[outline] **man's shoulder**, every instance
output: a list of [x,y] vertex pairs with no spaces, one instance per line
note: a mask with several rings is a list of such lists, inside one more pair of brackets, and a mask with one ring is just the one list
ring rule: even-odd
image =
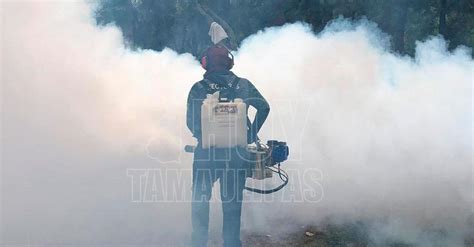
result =
[[194,83],[192,87],[191,86],[191,90],[195,90],[204,89],[206,82],[206,81],[207,80],[203,79],[201,80],[200,80]]
[[245,78],[239,77],[237,78],[239,78],[238,87],[239,88],[244,88],[248,89],[249,88],[254,87],[254,86],[251,81]]
[[247,79],[234,74],[234,75],[239,81],[238,80],[239,85],[243,84],[247,84],[251,83],[250,84],[252,83]]
[[241,82],[249,83],[251,82],[247,79],[242,77],[239,77],[237,76]]

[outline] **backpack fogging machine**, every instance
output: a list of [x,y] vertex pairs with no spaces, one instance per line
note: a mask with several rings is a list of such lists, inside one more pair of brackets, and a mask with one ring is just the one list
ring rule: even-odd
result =
[[[269,189],[261,189],[249,187],[245,187],[246,190],[262,194],[269,194],[280,190],[288,184],[288,174],[280,167],[282,162],[287,160],[289,153],[289,148],[285,142],[274,140],[269,141],[265,144],[259,141],[251,144],[247,144],[247,108],[242,99],[237,98],[233,101],[229,101],[219,98],[219,91],[211,95],[208,94],[201,107],[202,149],[208,149],[212,147],[219,148],[223,148],[244,147],[247,153],[247,160],[252,171],[250,177],[257,180],[262,180],[268,178],[272,178],[274,173],[278,175],[282,182],[279,186]],[[185,145],[185,152],[194,152],[195,147],[190,145]]]

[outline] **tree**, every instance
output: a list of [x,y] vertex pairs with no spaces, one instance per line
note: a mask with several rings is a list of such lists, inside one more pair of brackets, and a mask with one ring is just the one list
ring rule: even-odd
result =
[[296,0],[292,1],[284,0],[267,0],[263,1],[247,0],[102,0],[96,14],[98,24],[114,22],[120,27],[132,47],[136,47],[159,50],[169,47],[179,52],[189,52],[197,56],[210,44],[207,34],[210,22],[215,21],[221,24],[229,35],[235,48],[244,38],[266,27],[282,25],[289,22],[303,21],[311,24],[315,32],[321,31],[328,22],[340,16],[355,20],[362,18],[366,18],[378,24],[381,30],[391,36],[392,49],[402,54],[414,54],[416,40],[423,40],[432,35],[442,34],[449,42],[449,48],[453,49],[459,45],[474,46],[474,2],[470,0]]

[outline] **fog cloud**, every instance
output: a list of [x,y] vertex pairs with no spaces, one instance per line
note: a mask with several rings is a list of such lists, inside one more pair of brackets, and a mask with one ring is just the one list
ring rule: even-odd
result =
[[[328,218],[338,221],[366,219],[376,222],[370,236],[376,244],[389,239],[399,239],[408,243],[431,246],[434,241],[460,245],[469,232],[469,223],[473,216],[472,152],[473,62],[470,49],[463,47],[447,52],[445,40],[437,36],[418,42],[414,58],[391,53],[387,46],[387,37],[368,21],[354,23],[341,19],[328,25],[322,33],[315,35],[307,24],[297,23],[266,29],[247,38],[236,52],[235,73],[252,81],[271,104],[272,111],[262,130],[261,139],[286,139],[291,149],[290,161],[283,164],[295,174],[316,169],[318,173],[316,193],[320,200],[292,202],[284,200],[286,190],[272,195],[270,202],[244,202],[243,230],[265,232],[271,224],[288,225],[287,231],[295,224],[317,224]],[[203,71],[194,57],[167,49],[159,51],[127,49],[118,27],[113,26],[97,27],[90,6],[82,2],[2,2],[2,126],[1,207],[2,242],[13,244],[83,244],[184,245],[190,236],[190,202],[134,203],[131,194],[131,181],[126,169],[190,170],[191,156],[182,152],[183,146],[194,141],[185,126],[185,101],[192,84],[201,79]],[[213,204],[213,230],[218,231],[220,217],[218,204]],[[289,178],[293,187],[305,182],[298,175]],[[441,240],[428,234],[430,229],[443,231]],[[246,192],[247,200],[255,195]]]

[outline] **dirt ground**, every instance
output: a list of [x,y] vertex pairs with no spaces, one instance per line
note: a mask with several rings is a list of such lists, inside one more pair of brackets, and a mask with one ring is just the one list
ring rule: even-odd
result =
[[[364,247],[381,246],[370,242],[367,229],[360,225],[354,224],[349,225],[329,226],[320,227],[310,226],[303,226],[297,231],[283,235],[273,236],[270,234],[256,234],[245,232],[242,233],[242,242],[243,246],[254,247],[284,247],[288,246],[317,247]],[[391,241],[383,244],[384,247],[415,247],[415,245],[398,241]],[[209,246],[222,246],[222,240],[211,237],[209,244]],[[464,241],[464,247],[474,247],[474,235]],[[435,243],[433,246],[439,246]]]

